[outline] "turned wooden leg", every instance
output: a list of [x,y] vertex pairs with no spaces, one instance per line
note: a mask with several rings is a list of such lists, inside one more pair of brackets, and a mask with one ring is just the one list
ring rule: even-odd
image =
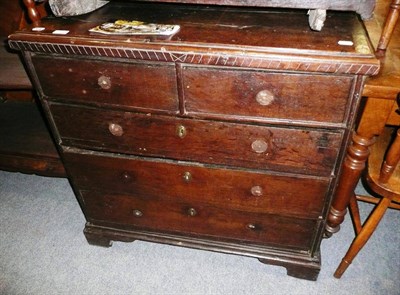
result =
[[340,225],[343,221],[344,217],[347,212],[347,206],[349,205],[350,199],[354,194],[354,191],[359,180],[362,172],[364,170],[366,161],[369,155],[369,147],[375,142],[375,138],[369,138],[360,136],[356,132],[353,136],[353,141],[347,151],[347,154],[343,165],[342,172],[339,182],[328,217],[327,224],[325,230],[325,236],[329,237],[340,230]]
[[325,237],[329,237],[340,229],[340,225],[343,221],[347,210],[346,209],[348,205],[365,166],[366,161],[369,155],[369,148],[375,141],[375,136],[380,135],[385,127],[385,123],[393,108],[395,101],[378,98],[368,97],[361,118],[357,131],[353,136],[353,140],[348,150],[343,164],[342,171],[329,213],[325,230]]
[[27,9],[28,14],[29,18],[32,22],[34,26],[39,26],[41,17],[36,7],[35,1],[33,0],[23,0],[24,3]]
[[360,216],[358,203],[357,200],[356,196],[353,192],[353,194],[350,199],[349,206],[350,212],[352,216],[353,223],[355,228],[356,235],[358,235],[360,232],[362,228],[361,220]]
[[386,18],[385,24],[377,47],[377,54],[380,55],[384,55],[385,52],[387,47],[390,40],[396,24],[398,20],[400,12],[400,0],[392,0],[392,2],[390,6],[389,12]]
[[384,214],[391,202],[391,199],[383,198],[373,212],[363,227],[360,233],[354,240],[352,244],[334,274],[334,278],[340,278],[352,262],[356,256],[363,247],[367,242],[378,225]]
[[379,182],[382,184],[387,184],[387,183],[394,172],[396,168],[400,161],[400,128],[397,130],[395,139],[387,153],[386,158],[382,165],[380,174],[379,178]]

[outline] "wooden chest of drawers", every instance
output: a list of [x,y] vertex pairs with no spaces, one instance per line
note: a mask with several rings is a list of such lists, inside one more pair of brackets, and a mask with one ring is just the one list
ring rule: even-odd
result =
[[[90,244],[110,246],[112,241],[131,241],[138,239],[256,257],[261,261],[286,267],[289,275],[316,280],[320,267],[319,246],[323,235],[327,214],[353,124],[365,76],[376,74],[379,68],[361,24],[355,15],[348,13],[331,14],[328,18],[329,25],[321,32],[309,31],[304,11],[272,11],[257,9],[114,2],[89,15],[67,19],[51,19],[43,21],[42,30],[19,31],[10,37],[10,46],[22,51],[60,149],[67,172],[87,220],[84,232]],[[107,20],[116,18],[180,24],[181,30],[171,38],[136,36],[106,36],[91,34],[87,30]],[[69,31],[61,36],[53,32],[60,29]]]

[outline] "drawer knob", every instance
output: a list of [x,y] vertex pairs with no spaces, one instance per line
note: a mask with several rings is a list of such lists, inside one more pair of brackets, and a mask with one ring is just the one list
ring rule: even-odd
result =
[[186,135],[187,134],[187,130],[186,130],[185,126],[182,125],[178,125],[176,129],[176,133],[179,138],[184,138]]
[[263,192],[263,191],[262,187],[258,186],[253,186],[251,189],[251,194],[254,196],[258,197],[262,196]]
[[128,182],[131,181],[132,178],[130,174],[126,171],[122,173],[122,178],[124,182]]
[[103,75],[98,78],[98,84],[101,88],[106,90],[111,88],[111,81],[110,77],[108,77]]
[[122,126],[118,124],[114,123],[110,123],[108,127],[111,134],[115,136],[122,136],[124,132]]
[[274,100],[275,99],[274,95],[271,91],[267,90],[261,90],[261,91],[257,93],[256,97],[256,101],[261,105],[263,106],[267,106],[271,104]]
[[193,216],[192,217],[197,215],[197,211],[193,208],[189,208],[188,211],[187,210],[189,216]]
[[256,225],[252,223],[248,223],[250,224],[247,224],[247,228],[253,230],[257,229],[256,228]]
[[136,217],[142,217],[143,215],[142,211],[136,209],[134,210],[133,211],[133,215]]
[[266,141],[260,139],[253,141],[253,143],[251,145],[253,151],[257,153],[263,153],[267,151],[268,149],[268,143]]
[[190,172],[184,172],[183,176],[183,180],[186,182],[190,182],[192,180],[192,176]]

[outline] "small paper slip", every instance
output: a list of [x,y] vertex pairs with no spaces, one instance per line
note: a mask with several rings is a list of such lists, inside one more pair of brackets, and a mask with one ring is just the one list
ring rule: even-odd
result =
[[89,30],[90,32],[102,34],[113,35],[151,35],[170,36],[178,32],[180,28],[180,25],[157,24],[151,23],[147,23],[140,21],[135,20],[131,21],[123,20],[118,20],[113,23],[110,22],[102,24]]

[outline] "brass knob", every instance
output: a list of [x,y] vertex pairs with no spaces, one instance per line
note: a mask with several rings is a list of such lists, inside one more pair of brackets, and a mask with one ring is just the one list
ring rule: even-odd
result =
[[129,182],[132,178],[130,174],[126,171],[122,173],[122,178],[124,182]]
[[184,172],[183,176],[183,180],[186,182],[190,182],[192,180],[192,176],[190,172]]
[[197,215],[197,211],[193,208],[189,208],[187,212],[189,216],[193,216],[192,217]]
[[254,141],[253,142],[251,145],[253,151],[257,153],[263,153],[267,151],[268,149],[268,143],[266,141],[259,139],[258,139]]
[[248,225],[247,223],[247,228],[253,230],[257,229],[256,228],[256,225],[251,223],[249,223]]
[[142,211],[136,209],[135,208],[132,212],[135,217],[142,217],[143,215]]
[[108,127],[111,134],[115,136],[122,136],[124,132],[122,126],[118,124],[114,123],[110,123]]
[[271,91],[267,90],[261,90],[261,91],[257,93],[256,97],[255,97],[257,102],[261,105],[263,106],[267,106],[271,104],[275,99],[274,95]]
[[106,90],[111,88],[111,78],[107,76],[106,76],[103,75],[98,78],[98,84],[101,88]]
[[252,195],[257,197],[262,196],[263,192],[263,190],[261,186],[253,186],[251,189],[251,193]]
[[187,130],[186,130],[185,126],[182,125],[178,125],[176,129],[176,133],[179,138],[184,138],[186,135],[187,134]]

